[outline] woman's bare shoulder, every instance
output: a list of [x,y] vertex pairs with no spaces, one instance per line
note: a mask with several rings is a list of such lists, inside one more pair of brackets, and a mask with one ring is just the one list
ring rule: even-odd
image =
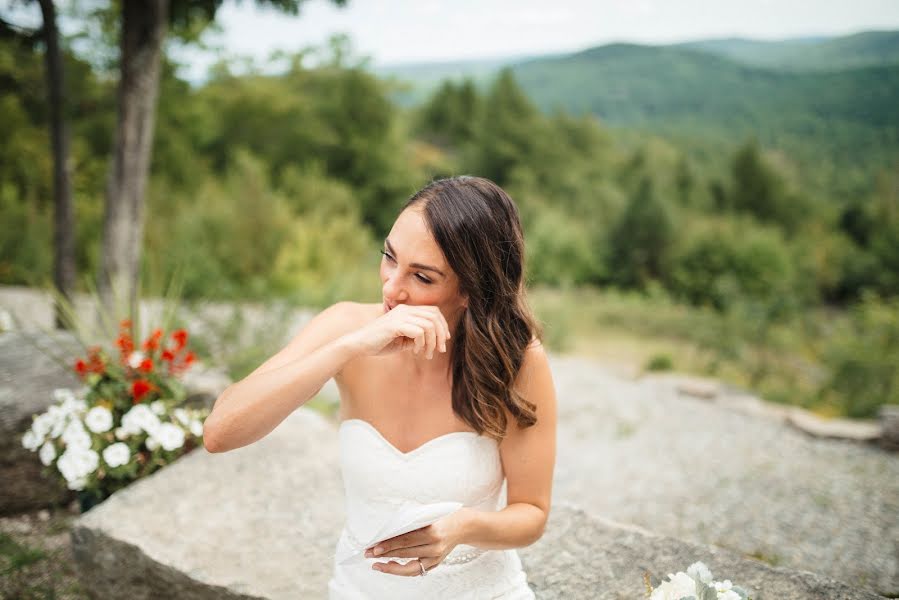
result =
[[380,303],[366,303],[351,301],[344,301],[339,304],[344,304],[343,312],[344,318],[351,319],[355,326],[362,326],[374,320],[383,314],[383,305]]

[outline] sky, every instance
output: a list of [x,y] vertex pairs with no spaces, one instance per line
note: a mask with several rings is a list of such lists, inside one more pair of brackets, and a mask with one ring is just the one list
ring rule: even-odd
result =
[[[344,9],[324,0],[307,0],[297,17],[286,16],[271,9],[259,9],[254,2],[224,2],[218,20],[223,30],[220,35],[208,34],[207,41],[221,46],[228,54],[250,55],[263,60],[274,49],[296,50],[308,45],[322,45],[332,33],[348,33],[355,55],[370,57],[374,66],[478,58],[497,58],[577,50],[617,41],[657,44],[734,36],[768,40],[821,35],[839,35],[874,29],[899,29],[899,0],[558,0],[551,2],[543,0],[350,0]],[[196,76],[214,60],[214,53],[190,50],[187,57]]]
[[[501,58],[578,50],[617,41],[658,44],[714,38],[735,37],[768,40],[824,35],[843,35],[871,29],[899,29],[899,0],[554,0],[350,0],[342,9],[325,0],[306,0],[296,18],[268,8],[259,8],[253,0],[224,0],[217,19],[221,32],[208,31],[203,41],[229,56],[251,56],[262,62],[275,50],[295,51],[308,46],[322,46],[333,33],[349,34],[355,57],[369,57],[374,66],[484,58]],[[217,51],[192,48],[173,48],[175,58],[188,65],[181,75],[196,82],[217,58]]]

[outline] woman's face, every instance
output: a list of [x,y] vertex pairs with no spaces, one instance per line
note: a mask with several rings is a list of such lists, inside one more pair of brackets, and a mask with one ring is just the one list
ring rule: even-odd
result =
[[399,215],[385,241],[380,268],[385,311],[399,304],[418,305],[434,305],[439,307],[453,331],[467,299],[459,295],[458,278],[449,267],[439,247],[428,230],[420,208],[413,207],[405,210]]

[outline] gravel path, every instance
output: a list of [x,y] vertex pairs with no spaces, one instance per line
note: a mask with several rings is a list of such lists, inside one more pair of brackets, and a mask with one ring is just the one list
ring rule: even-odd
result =
[[559,413],[557,461],[553,498],[577,503],[593,513],[685,540],[727,547],[774,564],[822,573],[891,597],[899,593],[899,456],[860,443],[812,438],[775,420],[746,415],[704,400],[678,394],[672,383],[656,380],[627,380],[583,358],[551,356]]

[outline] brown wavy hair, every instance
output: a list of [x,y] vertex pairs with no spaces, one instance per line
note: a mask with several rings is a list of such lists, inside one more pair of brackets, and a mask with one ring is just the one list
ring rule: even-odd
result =
[[459,277],[460,293],[468,295],[467,308],[452,334],[454,342],[450,359],[453,380],[452,405],[454,412],[477,432],[502,441],[508,426],[505,407],[522,428],[536,424],[536,406],[512,388],[523,362],[525,350],[534,338],[543,341],[543,330],[527,304],[524,279],[525,247],[518,208],[508,194],[495,183],[485,178],[464,175],[433,181],[409,198],[403,208],[417,207],[422,210],[427,226],[450,266]]

